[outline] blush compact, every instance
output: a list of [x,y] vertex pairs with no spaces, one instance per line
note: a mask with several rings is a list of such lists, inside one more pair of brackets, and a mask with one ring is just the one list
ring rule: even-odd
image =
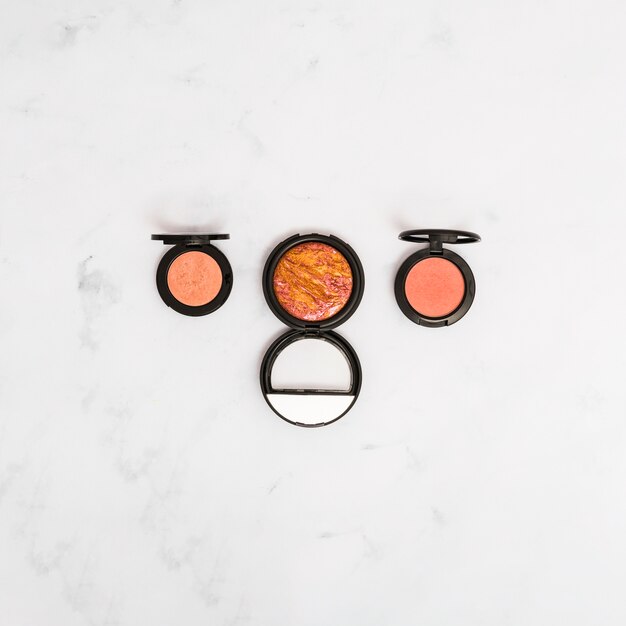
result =
[[232,288],[233,276],[231,265],[225,255],[210,242],[217,240],[227,240],[231,236],[227,234],[153,234],[151,239],[161,241],[166,245],[173,245],[162,258],[157,268],[156,281],[158,291],[165,304],[179,313],[190,316],[202,316],[213,312],[222,306],[229,296]]
[[416,243],[427,243],[427,247],[412,254],[401,265],[395,278],[395,297],[402,312],[412,321],[425,327],[437,327],[448,326],[457,322],[468,312],[474,299],[475,291],[475,281],[474,276],[467,262],[457,254],[443,247],[443,244],[465,244],[481,241],[480,235],[466,231],[439,229],[404,230],[399,236],[401,240]]
[[260,380],[263,395],[271,409],[284,420],[295,425],[307,427],[323,426],[335,422],[350,410],[358,397],[361,385],[361,367],[355,351],[347,341],[333,330],[352,316],[361,301],[364,289],[364,272],[358,256],[348,244],[331,235],[308,234],[292,236],[276,246],[267,259],[262,278],[264,295],[269,308],[290,330],[276,339],[268,349],[261,364]]

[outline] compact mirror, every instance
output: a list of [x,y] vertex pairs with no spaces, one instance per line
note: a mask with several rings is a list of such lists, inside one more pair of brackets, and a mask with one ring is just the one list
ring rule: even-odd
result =
[[274,342],[265,355],[261,369],[261,384],[264,396],[272,410],[283,419],[295,425],[313,427],[326,425],[339,419],[351,408],[359,393],[361,380],[361,369],[355,352],[345,339],[333,332],[315,333],[300,331],[289,331]]

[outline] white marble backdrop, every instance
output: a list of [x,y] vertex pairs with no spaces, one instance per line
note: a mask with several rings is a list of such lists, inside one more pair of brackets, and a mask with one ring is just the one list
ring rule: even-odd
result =
[[[622,626],[626,621],[626,447],[625,337],[626,5],[622,0],[436,1],[0,0],[0,624],[4,626]],[[354,245],[366,269],[366,293],[358,313],[339,330],[356,347],[365,369],[362,395],[353,411],[332,427],[311,431],[288,426],[270,412],[259,393],[258,368],[264,350],[284,328],[264,304],[259,276],[268,251],[287,234],[312,230],[336,234]],[[427,226],[469,229],[483,234],[484,242],[458,249],[475,271],[478,295],[468,316],[450,329],[426,330],[406,321],[393,300],[393,274],[413,248],[395,238],[401,229]],[[234,266],[232,297],[217,314],[196,319],[176,315],[159,300],[153,277],[164,247],[149,240],[151,232],[230,231],[232,240],[219,244]]]

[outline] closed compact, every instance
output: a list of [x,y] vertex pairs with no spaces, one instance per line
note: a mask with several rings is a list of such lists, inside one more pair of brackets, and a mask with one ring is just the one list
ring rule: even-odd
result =
[[271,409],[284,420],[297,426],[316,427],[335,422],[349,411],[357,399],[361,385],[361,367],[355,351],[347,341],[333,330],[352,316],[361,301],[364,289],[364,272],[359,258],[350,246],[338,237],[315,234],[295,235],[278,244],[270,254],[264,267],[262,280],[265,299],[270,309],[290,330],[276,339],[268,349],[261,364],[260,381],[263,395]]
[[480,241],[480,236],[472,232],[442,229],[420,229],[403,231],[399,236],[401,240],[414,243],[424,243],[429,245],[414,253],[403,262],[398,271],[395,282],[395,297],[402,312],[413,322],[428,327],[439,327],[448,326],[457,322],[467,313],[471,306],[475,295],[475,279],[470,267],[462,257],[442,246],[446,244],[466,244]]
[[151,238],[172,246],[164,255],[157,268],[156,281],[158,292],[166,305],[179,313],[190,316],[202,316],[213,312],[222,306],[229,296],[232,288],[233,276],[231,265],[225,255],[210,242],[217,240],[227,240],[231,236],[227,234],[153,234]]

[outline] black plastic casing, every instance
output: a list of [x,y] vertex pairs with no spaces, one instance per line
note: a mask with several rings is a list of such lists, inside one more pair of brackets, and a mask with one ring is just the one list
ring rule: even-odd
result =
[[[331,424],[343,417],[354,405],[361,390],[362,376],[361,364],[356,353],[350,344],[340,335],[333,331],[321,331],[315,332],[296,330],[290,330],[276,339],[267,350],[262,361],[260,372],[260,380],[262,392],[265,399],[272,411],[287,423],[307,428],[314,428]],[[326,341],[330,343],[342,352],[348,363],[351,373],[351,381],[349,389],[345,391],[341,391],[317,389],[274,389],[271,383],[271,377],[274,364],[281,352],[292,343],[305,339],[316,339]],[[329,421],[312,424],[297,422],[289,419],[277,411],[268,399],[268,394],[311,395],[336,395],[353,396],[353,400],[343,413]]]
[[[472,232],[455,230],[439,229],[420,229],[404,231],[398,236],[400,240],[418,243],[428,243],[429,247],[416,252],[409,256],[401,265],[396,276],[394,290],[397,303],[405,316],[415,323],[427,327],[433,328],[449,326],[460,320],[469,311],[475,296],[475,280],[471,269],[465,260],[457,254],[447,249],[443,248],[443,244],[463,244],[477,242],[481,240],[480,236]],[[406,296],[405,283],[409,273],[415,264],[429,257],[439,257],[444,258],[456,265],[463,275],[465,286],[465,291],[462,301],[456,309],[445,316],[433,318],[422,314],[412,307]]]
[[[349,342],[331,330],[342,324],[353,315],[360,303],[363,295],[365,279],[362,264],[355,251],[346,243],[335,236],[313,233],[305,235],[295,235],[278,244],[271,252],[264,267],[262,281],[264,296],[269,307],[276,317],[292,329],[276,339],[265,353],[260,370],[260,382],[263,395],[270,408],[282,419],[291,424],[303,427],[312,428],[328,425],[337,421],[349,411],[356,401],[360,392],[362,380],[362,370],[357,354]],[[335,315],[328,319],[314,322],[299,319],[292,316],[281,306],[274,291],[273,279],[276,266],[286,251],[297,245],[310,242],[316,242],[326,244],[341,252],[350,265],[353,281],[351,295],[344,307]],[[319,389],[276,389],[272,387],[271,380],[273,366],[280,353],[293,342],[309,338],[328,341],[343,353],[348,362],[351,372],[351,385],[347,391],[338,391]],[[314,424],[308,424],[292,421],[278,412],[267,398],[268,394],[280,394],[283,393],[293,395],[344,395],[353,396],[353,400],[349,407],[339,416],[331,420]]]
[[[349,245],[338,238],[331,235],[321,235],[313,233],[306,235],[295,235],[278,244],[270,254],[266,262],[263,272],[263,290],[266,301],[273,313],[284,323],[293,329],[312,330],[328,330],[336,328],[352,316],[361,301],[364,290],[364,273],[362,265],[356,253]],[[273,277],[277,264],[285,253],[294,246],[311,242],[323,243],[337,249],[345,257],[349,264],[352,272],[352,291],[347,303],[340,311],[329,319],[313,322],[299,319],[290,315],[280,304],[273,289]]]
[[[195,317],[207,315],[219,309],[227,300],[232,289],[233,279],[233,274],[231,266],[226,256],[217,248],[210,243],[213,240],[227,240],[231,236],[227,234],[182,234],[178,235],[160,234],[153,234],[150,239],[154,240],[163,241],[164,245],[173,245],[162,258],[158,266],[156,276],[156,283],[159,294],[166,305],[181,314]],[[212,301],[200,306],[189,306],[176,299],[168,288],[167,278],[169,267],[176,258],[191,250],[200,251],[212,257],[217,263],[222,273],[222,285],[218,293]]]

